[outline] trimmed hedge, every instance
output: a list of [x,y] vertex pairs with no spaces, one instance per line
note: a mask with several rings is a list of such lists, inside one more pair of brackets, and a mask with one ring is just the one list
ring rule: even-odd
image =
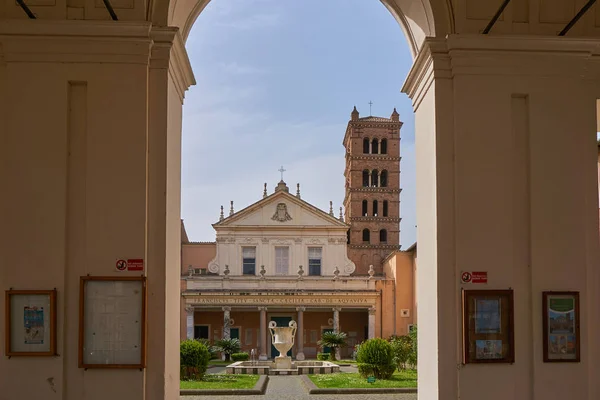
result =
[[210,354],[206,346],[201,342],[194,340],[185,340],[180,343],[180,358],[181,380],[201,380],[206,372],[209,359],[210,359]]
[[317,353],[317,360],[324,361],[328,361],[330,358],[330,354],[328,353]]
[[358,350],[356,359],[357,361],[359,374],[364,377],[373,376],[378,379],[390,379],[396,368],[396,365],[394,361],[394,352],[391,344],[386,340],[379,338],[374,338],[366,341],[361,344]]
[[249,354],[246,352],[241,352],[237,353],[233,353],[231,356],[232,361],[245,361],[249,360]]

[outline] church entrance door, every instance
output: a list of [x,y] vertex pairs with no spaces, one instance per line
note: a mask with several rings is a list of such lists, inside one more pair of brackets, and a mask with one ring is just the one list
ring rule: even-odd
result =
[[[277,326],[280,327],[285,327],[289,326],[289,323],[292,319],[292,317],[282,316],[274,316],[270,318],[270,321],[276,322]],[[270,357],[273,358],[279,355],[279,354],[278,350],[274,347],[272,343],[271,344],[271,350]],[[287,356],[292,356],[292,350],[290,349],[287,354]]]

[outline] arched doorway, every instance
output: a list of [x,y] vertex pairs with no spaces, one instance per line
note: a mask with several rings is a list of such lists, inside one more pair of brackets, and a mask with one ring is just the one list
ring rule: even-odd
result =
[[[599,399],[600,383],[594,376],[600,367],[600,345],[593,338],[600,327],[600,294],[595,101],[600,95],[595,58],[599,35],[594,17],[581,19],[565,38],[555,36],[577,12],[579,7],[560,8],[557,1],[513,2],[488,36],[480,33],[499,6],[496,1],[389,1],[385,3],[403,26],[415,55],[415,65],[404,86],[416,109],[418,178],[419,264],[418,279],[420,342],[420,396],[427,399],[500,399],[516,397]],[[31,5],[39,20],[29,22],[16,4],[0,7],[0,134],[1,184],[8,196],[2,196],[1,281],[6,288],[56,287],[59,292],[58,358],[1,358],[0,365],[7,397],[43,398],[55,392],[64,398],[177,399],[177,308],[178,278],[171,268],[178,263],[179,240],[169,240],[179,230],[178,195],[179,134],[183,94],[193,80],[185,55],[184,38],[206,1],[151,2],[120,5],[122,22],[105,23],[106,11],[94,5],[68,8],[64,3]],[[148,362],[146,370],[81,370],[77,365],[79,277],[114,274],[115,257],[145,257],[148,280]],[[519,305],[514,311],[516,363],[491,366],[463,364],[461,289],[474,289],[457,281],[462,271],[488,271],[487,289],[512,289]],[[582,309],[582,362],[557,366],[543,363],[541,293],[547,290],[580,291]],[[41,376],[49,378],[24,382],[23,376]],[[168,26],[182,27],[182,36]]]

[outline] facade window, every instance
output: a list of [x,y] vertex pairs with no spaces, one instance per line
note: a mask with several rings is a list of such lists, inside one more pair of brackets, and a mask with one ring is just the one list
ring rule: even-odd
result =
[[369,185],[370,178],[368,170],[363,170],[362,174],[363,186],[364,187],[368,187]]
[[379,185],[379,174],[378,170],[373,170],[371,173],[371,186],[376,187],[380,186]]
[[387,241],[387,230],[383,229],[379,232],[380,239],[380,243],[386,243]]
[[387,170],[383,170],[381,173],[381,183],[380,181],[381,187],[387,187],[388,181],[388,172]]
[[242,255],[243,275],[256,275],[256,247],[242,247]]
[[364,138],[363,141],[363,152],[364,154],[368,154],[370,149],[370,142],[368,138]]
[[382,139],[380,145],[381,154],[387,154],[387,139]]
[[194,328],[194,339],[209,339],[209,325],[195,325]]
[[367,200],[363,200],[362,203],[362,216],[367,216],[368,214],[368,202]]
[[373,139],[371,143],[371,154],[378,154],[379,152],[379,143],[378,139]]
[[281,275],[289,275],[289,247],[277,246],[275,249],[275,258],[276,274]]
[[321,276],[322,254],[322,247],[308,247],[308,254],[309,276]]
[[362,234],[362,236],[363,242],[370,242],[370,231],[367,229],[363,229]]
[[388,202],[389,201],[385,200],[383,202],[383,216],[386,217],[388,216]]
[[377,216],[378,214],[378,202],[379,201],[375,200],[373,202],[373,216]]

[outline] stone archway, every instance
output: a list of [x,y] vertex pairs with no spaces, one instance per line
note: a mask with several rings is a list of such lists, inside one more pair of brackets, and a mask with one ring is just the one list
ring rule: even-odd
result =
[[[403,27],[415,55],[415,63],[403,89],[413,100],[416,115],[419,266],[418,276],[420,355],[420,397],[428,400],[531,399],[600,399],[600,345],[595,338],[600,327],[600,292],[595,104],[600,95],[598,10],[593,8],[564,38],[555,36],[578,11],[581,1],[564,8],[564,0],[513,0],[488,36],[480,33],[498,7],[498,0],[389,0],[384,3]],[[179,179],[181,112],[184,92],[193,81],[183,39],[206,3],[184,0],[114,1],[121,22],[109,22],[102,2],[27,2],[39,19],[30,21],[14,1],[0,3],[0,186],[7,195],[0,196],[0,282],[3,288],[57,288],[59,309],[57,321],[58,356],[47,358],[0,358],[0,385],[6,398],[27,398],[171,400],[178,398],[178,337],[179,249]],[[113,274],[116,257],[144,257],[148,282],[148,364],[145,370],[82,370],[77,363],[79,276]],[[457,282],[461,271],[489,271],[488,289],[513,289],[517,306],[514,312],[516,363],[491,366],[463,365],[461,290],[472,288]],[[582,314],[581,335],[582,358],[580,363],[553,365],[542,362],[541,292],[545,290],[579,290]]]

